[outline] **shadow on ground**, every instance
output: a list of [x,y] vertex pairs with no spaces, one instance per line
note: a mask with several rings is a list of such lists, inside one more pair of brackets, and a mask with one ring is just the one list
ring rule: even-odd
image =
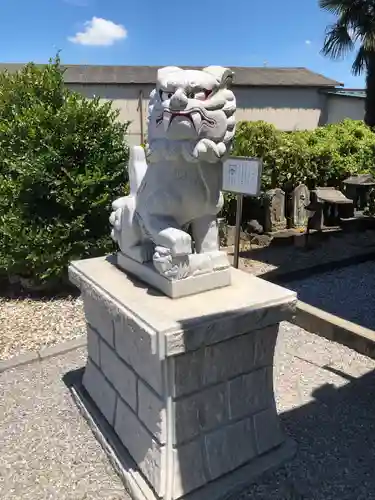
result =
[[21,300],[30,299],[36,301],[49,301],[57,299],[72,297],[77,297],[80,295],[80,291],[75,287],[67,283],[60,284],[50,289],[25,289],[19,282],[11,283],[6,279],[0,277],[0,298],[8,300]]
[[289,282],[282,284],[286,287],[297,292],[299,300],[300,300],[325,311],[370,329],[375,330],[375,310],[374,303],[375,281],[375,261],[373,260],[339,269],[335,269],[303,279]]
[[[234,500],[366,500],[375,499],[375,400],[374,396],[375,370],[357,379],[353,379],[343,388],[336,389],[333,385],[327,384],[314,391],[315,401],[280,415],[287,433],[296,440],[298,447],[296,458],[277,471],[263,475],[255,484]],[[325,368],[348,379],[347,375],[327,367]]]
[[[275,283],[281,284],[291,280],[302,279],[317,274],[323,273],[333,269],[338,269],[375,259],[375,231],[366,231],[365,233],[334,231],[310,234],[308,247],[304,247],[305,235],[288,234],[284,237],[280,236],[274,238],[268,247],[256,247],[240,252],[240,257],[258,262],[275,266],[275,268],[262,274],[262,278]],[[296,246],[293,242],[294,237],[301,242]]]

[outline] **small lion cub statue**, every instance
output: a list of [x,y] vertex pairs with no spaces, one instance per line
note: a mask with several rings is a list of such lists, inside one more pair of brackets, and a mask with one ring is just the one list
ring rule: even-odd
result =
[[226,253],[219,250],[217,216],[223,205],[223,197],[221,192],[222,178],[222,161],[228,156],[235,130],[235,119],[236,101],[233,93],[229,88],[233,75],[229,69],[212,66],[200,70],[187,70],[176,67],[166,67],[158,70],[156,87],[150,95],[148,122],[148,145],[146,150],[139,146],[131,148],[129,163],[130,195],[116,200],[113,204],[113,211],[110,218],[113,239],[118,245],[123,255],[141,264],[152,265],[157,273],[170,280],[179,280],[230,268]]

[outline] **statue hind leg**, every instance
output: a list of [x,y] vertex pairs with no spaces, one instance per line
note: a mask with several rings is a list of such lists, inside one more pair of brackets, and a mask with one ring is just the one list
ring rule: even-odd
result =
[[197,219],[192,222],[192,232],[197,254],[192,256],[192,260],[191,264],[194,269],[194,260],[200,263],[201,266],[204,262],[205,267],[212,271],[229,268],[230,264],[226,252],[219,250],[219,242],[218,227],[216,215],[206,215]]
[[206,215],[192,222],[192,232],[195,244],[195,248],[197,253],[203,253],[215,251],[219,250],[218,235],[218,229],[217,220],[215,215]]
[[112,207],[113,211],[110,218],[110,222],[113,228],[111,234],[112,238],[118,245],[123,254],[141,263],[152,260],[153,250],[154,247],[151,241],[146,240],[135,216],[135,212],[136,198],[130,195],[119,199],[114,202]]

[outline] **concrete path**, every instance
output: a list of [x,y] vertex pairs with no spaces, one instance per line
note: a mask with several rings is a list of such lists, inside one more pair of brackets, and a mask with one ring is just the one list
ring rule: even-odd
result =
[[[346,348],[310,334],[285,322],[282,326],[277,349],[275,377],[275,387],[278,405],[285,428],[298,442],[298,452],[295,459],[279,470],[264,475],[247,491],[231,500],[362,500],[375,498],[375,366],[375,362]],[[129,500],[126,492],[74,404],[62,380],[64,374],[85,364],[84,348],[67,354],[6,371],[0,375],[0,499],[6,500]]]

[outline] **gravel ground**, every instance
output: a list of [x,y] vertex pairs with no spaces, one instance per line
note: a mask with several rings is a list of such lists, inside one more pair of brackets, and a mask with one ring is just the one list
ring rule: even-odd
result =
[[30,351],[38,350],[43,347],[51,346],[77,337],[85,333],[85,325],[82,302],[80,298],[68,297],[48,300],[19,299],[19,300],[0,298],[0,360],[8,359],[12,356]]
[[284,285],[288,288],[297,291],[299,299],[312,305],[331,313],[371,329],[375,331],[375,261],[368,262],[320,274]]
[[[375,399],[373,395],[375,380],[375,361],[360,355],[349,349],[308,333],[293,324],[282,323],[276,351],[275,386],[277,404],[285,429],[298,443],[298,450],[294,459],[274,472],[265,474],[240,495],[232,496],[231,500],[366,500],[375,499]],[[85,351],[81,349],[62,356],[0,373],[0,441],[0,499],[6,500],[129,500],[120,481],[109,464],[104,453],[75,406],[61,378],[66,372],[85,365]]]

